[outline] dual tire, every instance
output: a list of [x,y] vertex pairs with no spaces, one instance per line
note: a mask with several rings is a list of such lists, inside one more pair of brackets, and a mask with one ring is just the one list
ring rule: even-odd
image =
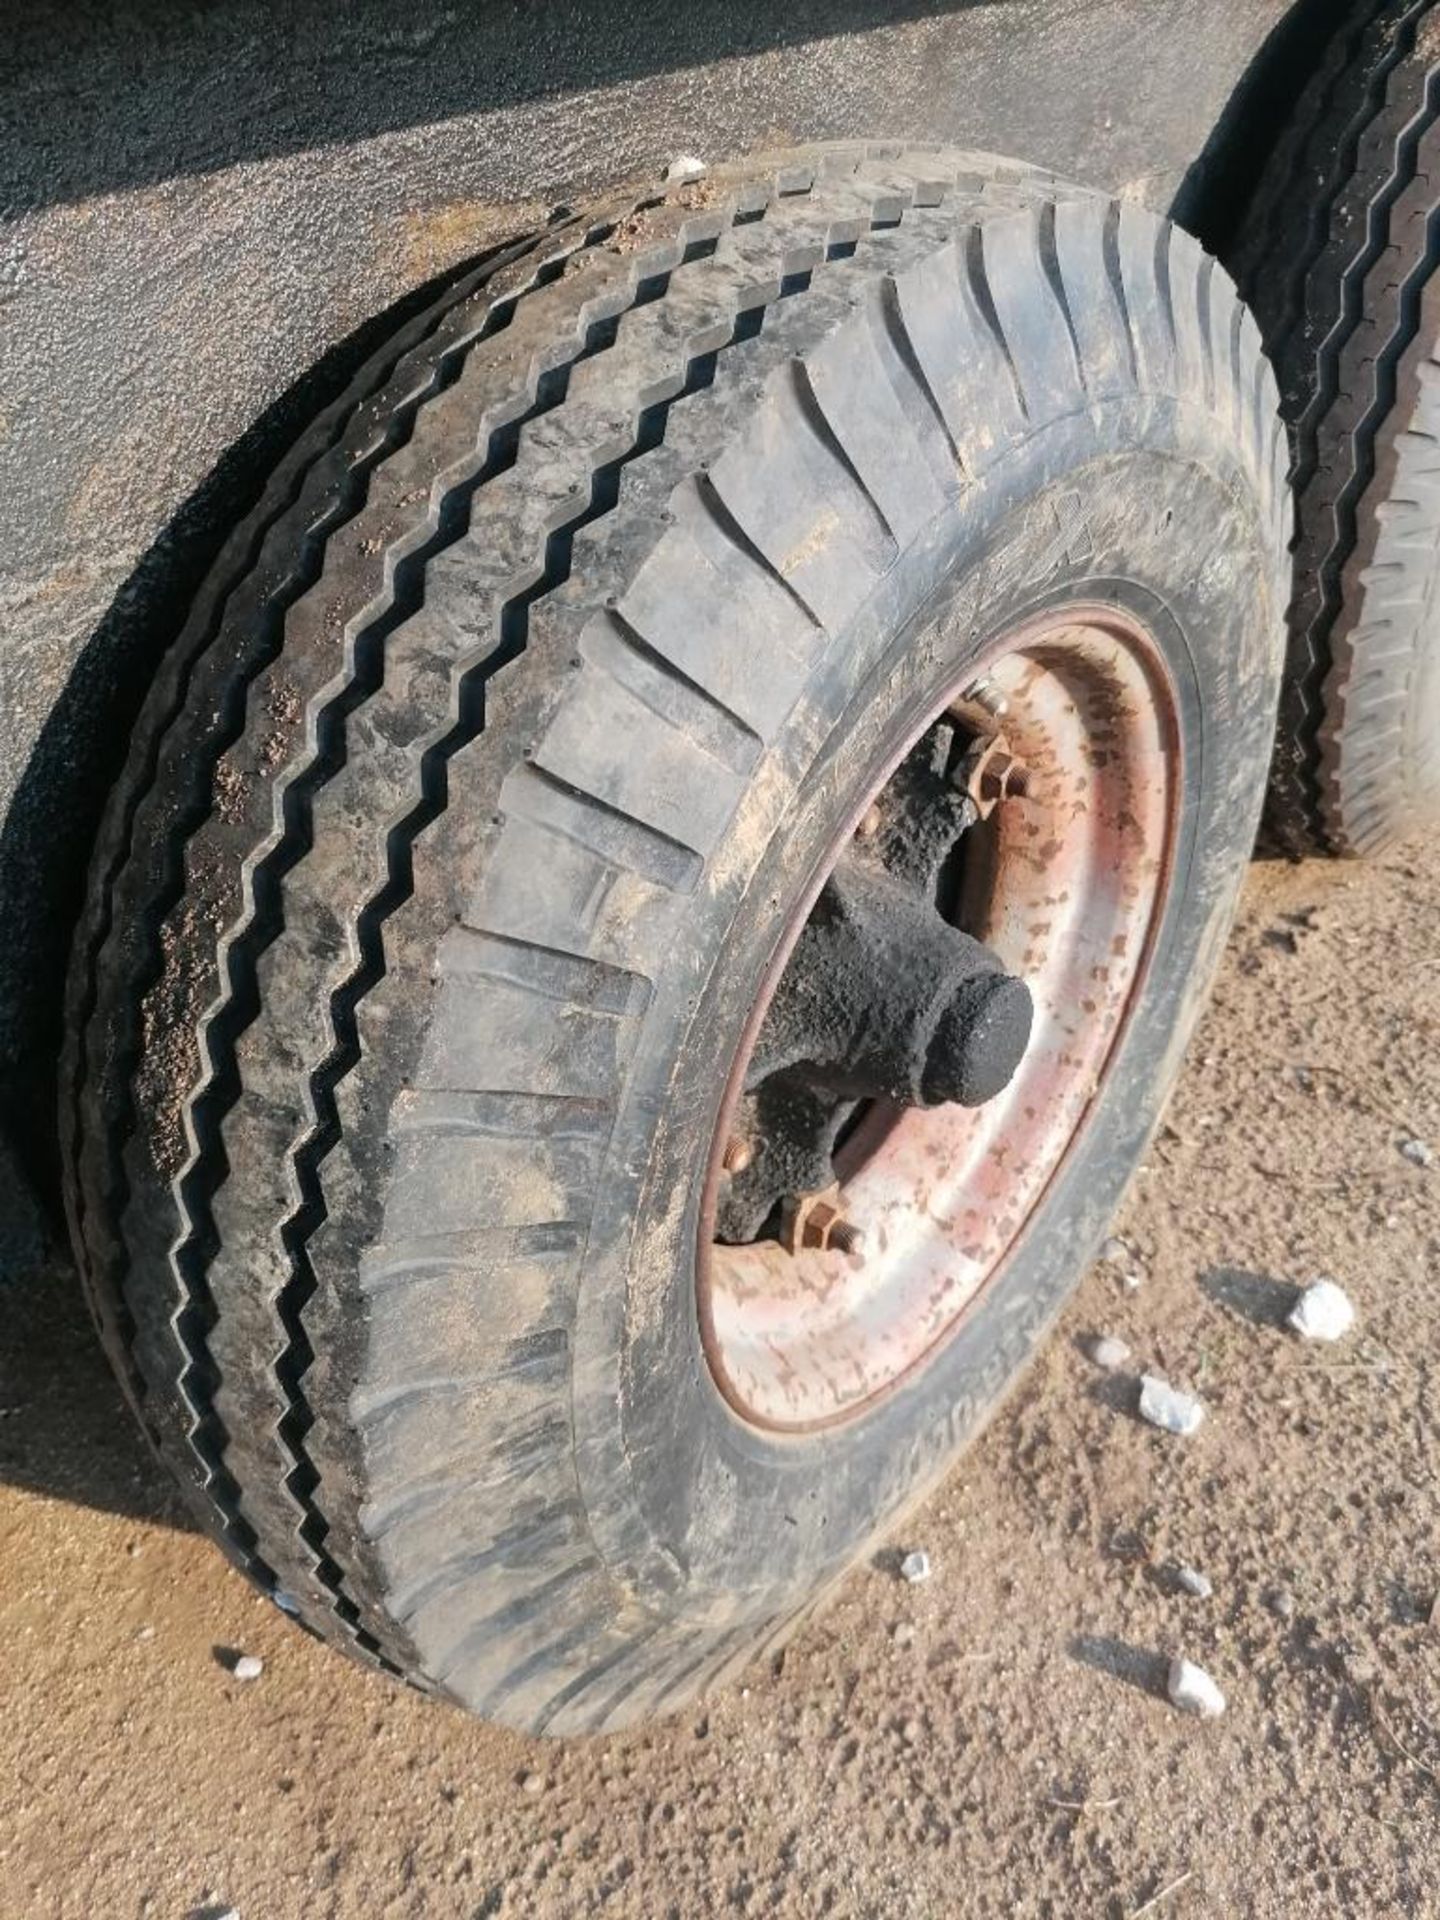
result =
[[1367,0],[1345,11],[1277,143],[1242,224],[1229,264],[1261,325],[1292,441],[1297,523],[1288,646],[1268,814],[1274,837],[1291,853],[1373,854],[1440,814],[1440,280],[1440,224],[1435,183],[1440,165],[1440,34],[1433,0]]

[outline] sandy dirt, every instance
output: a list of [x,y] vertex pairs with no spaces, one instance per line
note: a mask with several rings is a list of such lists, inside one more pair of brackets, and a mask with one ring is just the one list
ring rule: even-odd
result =
[[[233,1906],[244,1920],[362,1916],[915,1916],[1440,1915],[1440,1415],[1431,1384],[1440,1351],[1440,873],[1427,849],[1409,848],[1372,867],[1255,867],[1220,985],[1164,1128],[1117,1224],[1134,1257],[1091,1269],[1049,1348],[983,1440],[894,1545],[927,1549],[933,1577],[907,1587],[883,1554],[776,1663],[684,1717],[626,1736],[560,1747],[485,1729],[368,1676],[292,1629],[176,1517],[163,1482],[131,1431],[65,1272],[12,1278],[0,1307],[0,1916],[216,1916]],[[1207,1404],[1206,1424],[1188,1441],[1157,1434],[1135,1418],[1135,1374],[1102,1375],[1085,1348],[1103,1330]],[[1297,1285],[1321,1273],[1340,1279],[1360,1308],[1357,1329],[1337,1347],[1302,1346],[1281,1326]],[[1206,1665],[1230,1699],[1219,1722],[1183,1718],[1164,1699],[1165,1664],[1177,1649]],[[246,1686],[216,1656],[227,1647],[261,1654],[264,1676]],[[1214,1597],[1194,1600],[1174,1587],[1177,1560],[1205,1571]],[[1412,1166],[1398,1148],[1411,1134],[1438,1147],[1433,1167]]]

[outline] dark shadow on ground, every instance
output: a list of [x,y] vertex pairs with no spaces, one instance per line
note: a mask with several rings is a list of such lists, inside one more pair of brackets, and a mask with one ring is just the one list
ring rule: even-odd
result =
[[1262,1274],[1237,1268],[1219,1267],[1207,1270],[1200,1277],[1200,1285],[1216,1303],[1251,1326],[1280,1328],[1298,1299],[1300,1290],[1293,1284]]
[[39,1272],[0,1277],[0,1483],[23,1487],[52,1498],[190,1531],[193,1524],[163,1469],[151,1455],[104,1356],[70,1262],[52,1257]]
[[1169,1662],[1164,1656],[1151,1649],[1139,1648],[1112,1636],[1080,1635],[1070,1641],[1066,1650],[1070,1657],[1131,1686],[1150,1697],[1164,1697]]

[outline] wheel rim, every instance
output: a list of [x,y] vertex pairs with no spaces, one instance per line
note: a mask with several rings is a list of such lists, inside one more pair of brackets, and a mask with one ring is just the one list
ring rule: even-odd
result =
[[[1027,622],[990,645],[869,783],[788,920],[735,1055],[706,1171],[697,1265],[699,1322],[711,1374],[736,1414],[765,1429],[811,1429],[851,1418],[897,1387],[943,1343],[1000,1271],[1073,1147],[1113,1066],[1168,896],[1181,770],[1174,690],[1154,643],[1140,624],[1110,608],[1076,607]],[[824,1196],[845,1225],[836,1243],[809,1246],[768,1233],[739,1246],[716,1241],[716,1225],[737,1160],[735,1124],[763,1025],[823,886],[917,743],[944,715],[989,716],[1027,772],[1024,794],[1011,794],[964,834],[960,886],[949,917],[1031,988],[1035,1024],[1013,1079],[985,1104],[900,1107],[880,1098],[865,1105],[833,1155],[838,1191]]]

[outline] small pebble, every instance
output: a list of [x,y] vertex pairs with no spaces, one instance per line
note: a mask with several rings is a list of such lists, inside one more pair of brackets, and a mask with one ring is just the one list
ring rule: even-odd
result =
[[1339,1340],[1354,1324],[1355,1309],[1347,1295],[1332,1279],[1320,1279],[1305,1287],[1287,1317],[1286,1325],[1306,1339],[1329,1342]]
[[896,1624],[892,1630],[892,1640],[897,1647],[908,1647],[913,1644],[916,1636],[914,1625],[906,1620]]
[[1286,1588],[1275,1588],[1267,1596],[1267,1604],[1271,1612],[1281,1619],[1289,1619],[1294,1616],[1296,1609],[1296,1602],[1292,1593]]
[[1414,1137],[1408,1137],[1400,1143],[1399,1151],[1406,1160],[1418,1167],[1429,1167],[1434,1159],[1433,1150],[1423,1141]]
[[901,1730],[902,1738],[907,1746],[914,1746],[921,1739],[922,1729],[918,1720],[910,1719],[905,1722]]
[[1176,1566],[1175,1575],[1176,1583],[1186,1594],[1198,1599],[1207,1600],[1213,1596],[1213,1584],[1203,1572],[1184,1564]]
[[900,1563],[899,1570],[900,1577],[908,1583],[915,1584],[925,1581],[931,1576],[932,1566],[927,1552],[917,1549],[906,1553]]
[[537,1795],[544,1790],[545,1782],[543,1777],[539,1773],[531,1771],[522,1775],[519,1783],[522,1790],[528,1794]]
[[1102,1262],[1121,1269],[1119,1277],[1127,1291],[1137,1291],[1143,1283],[1144,1274],[1137,1264],[1133,1250],[1121,1237],[1112,1235],[1102,1243],[1099,1258]]
[[692,184],[704,178],[709,170],[707,164],[697,156],[689,155],[678,155],[668,166],[664,177],[666,185],[679,185]]
[[1177,1655],[1170,1663],[1167,1684],[1168,1697],[1176,1707],[1204,1718],[1218,1717],[1224,1713],[1226,1705],[1225,1697],[1212,1677],[1201,1667]]
[[1115,1336],[1101,1335],[1093,1339],[1089,1347],[1090,1356],[1095,1365],[1106,1371],[1114,1371],[1124,1367],[1131,1358],[1131,1350],[1124,1341]]
[[264,1671],[262,1658],[256,1654],[244,1653],[236,1658],[231,1669],[234,1678],[243,1682],[251,1682],[259,1679]]
[[1193,1434],[1203,1422],[1205,1410],[1200,1399],[1171,1386],[1154,1375],[1142,1375],[1138,1407],[1141,1417],[1149,1423],[1167,1432],[1183,1437]]
[[155,1638],[156,1629],[153,1624],[146,1624],[138,1628],[134,1636],[137,1641],[145,1642]]

